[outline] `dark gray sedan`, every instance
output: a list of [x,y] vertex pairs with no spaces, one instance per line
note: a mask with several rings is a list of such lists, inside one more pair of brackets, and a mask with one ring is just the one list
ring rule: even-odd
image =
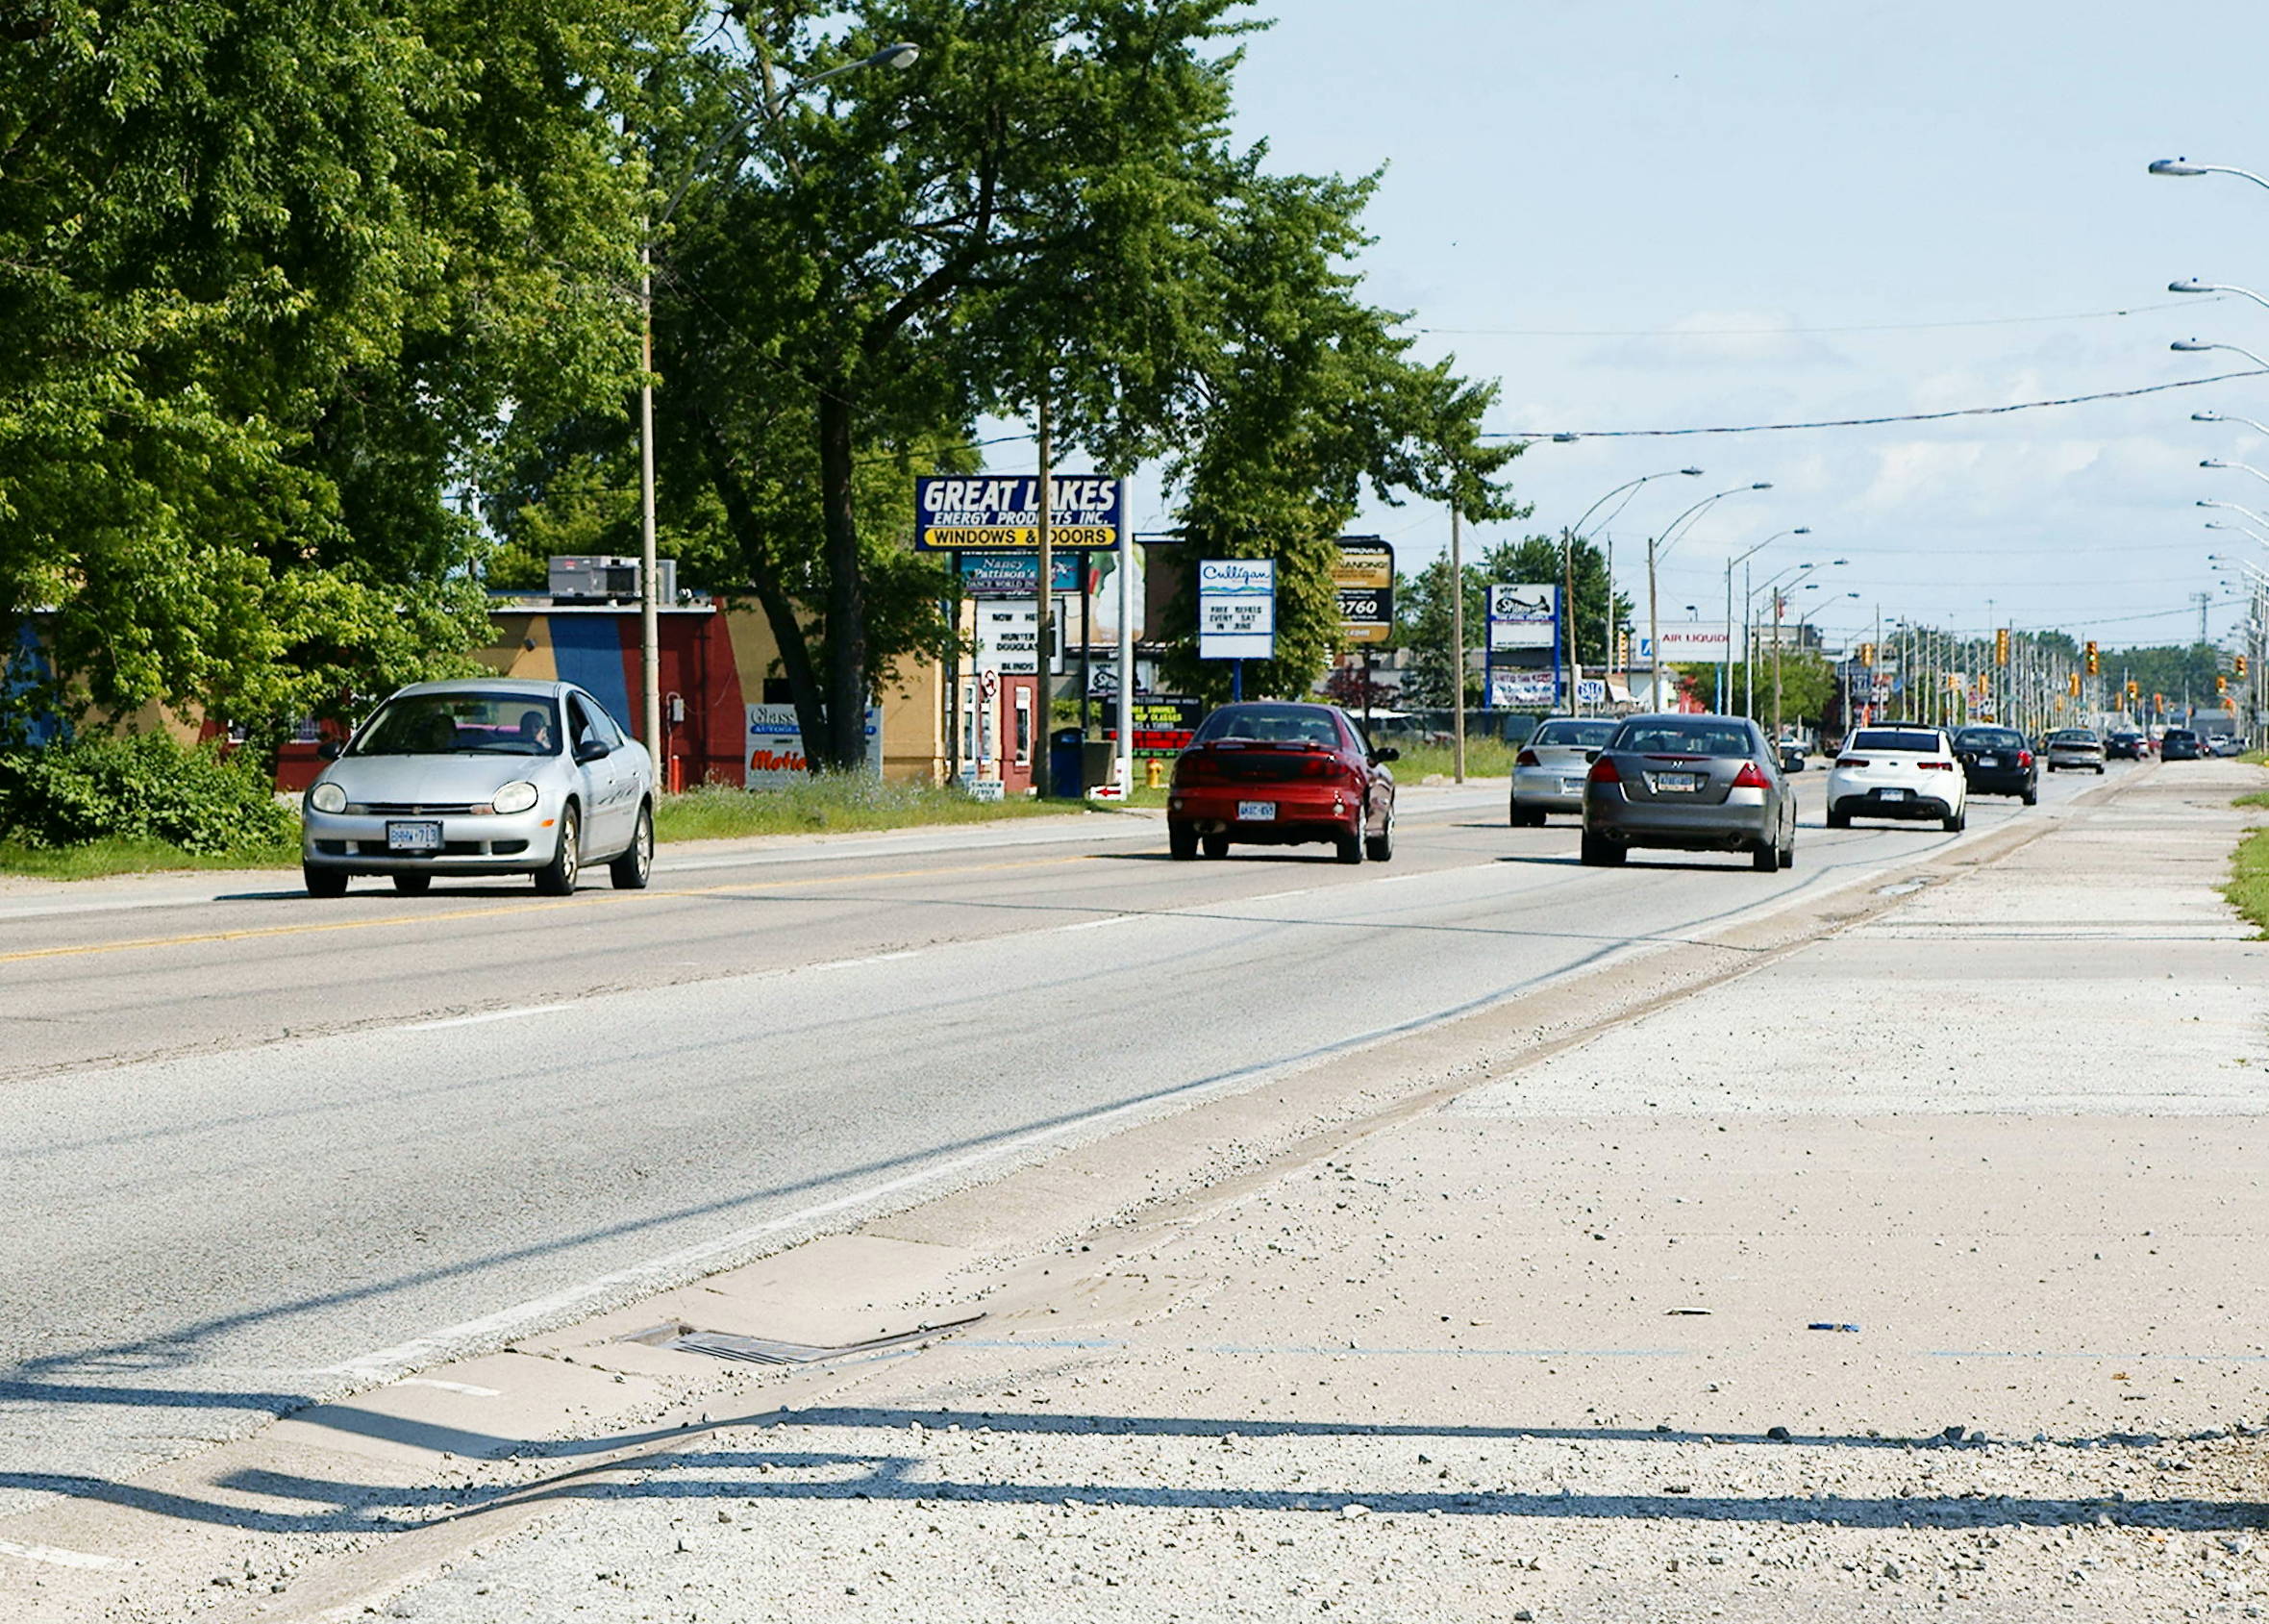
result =
[[1633,847],[1750,853],[1756,870],[1769,872],[1793,865],[1796,800],[1773,747],[1748,718],[1707,714],[1655,714],[1627,718],[1593,761],[1584,787],[1581,862],[1593,865],[1620,864]]

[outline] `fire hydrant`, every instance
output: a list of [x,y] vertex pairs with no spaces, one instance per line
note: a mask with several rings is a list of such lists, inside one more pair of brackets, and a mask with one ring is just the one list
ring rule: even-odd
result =
[[1163,787],[1164,767],[1162,760],[1153,757],[1145,762],[1145,784],[1147,788],[1156,789]]

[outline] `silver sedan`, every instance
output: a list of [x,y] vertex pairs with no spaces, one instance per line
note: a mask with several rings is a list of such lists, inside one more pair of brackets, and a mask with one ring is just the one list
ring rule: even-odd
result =
[[436,875],[531,874],[539,892],[571,894],[586,864],[606,862],[616,888],[643,888],[652,870],[655,775],[651,758],[587,692],[568,683],[485,678],[413,685],[398,691],[359,728],[310,787],[303,804],[303,874],[311,895],[338,896],[355,875],[386,875],[400,892],[424,892]]

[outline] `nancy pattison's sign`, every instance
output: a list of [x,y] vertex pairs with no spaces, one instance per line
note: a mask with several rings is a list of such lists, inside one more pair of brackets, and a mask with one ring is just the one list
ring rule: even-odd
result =
[[[954,552],[962,549],[1002,550],[1037,547],[1038,478],[1034,475],[919,476],[916,480],[916,548],[922,550]],[[1068,551],[1116,548],[1124,522],[1121,482],[1093,475],[1058,475],[1051,478],[1050,546]]]

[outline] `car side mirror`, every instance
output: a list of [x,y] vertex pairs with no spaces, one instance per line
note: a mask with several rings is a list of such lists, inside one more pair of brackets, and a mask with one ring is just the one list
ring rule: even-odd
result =
[[1396,762],[1400,760],[1399,749],[1392,747],[1384,747],[1371,751],[1370,761],[1375,764]]
[[338,760],[342,755],[344,747],[341,741],[334,739],[321,741],[317,751],[319,759],[327,762]]
[[587,737],[575,745],[574,760],[580,764],[587,764],[604,759],[611,753],[611,747],[603,740],[595,737]]

